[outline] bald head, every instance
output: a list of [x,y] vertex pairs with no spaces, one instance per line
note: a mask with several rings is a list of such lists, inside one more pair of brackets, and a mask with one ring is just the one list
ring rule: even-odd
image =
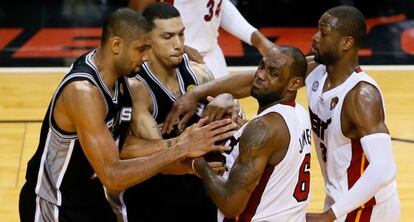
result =
[[103,33],[101,39],[101,45],[103,45],[108,41],[111,36],[117,36],[128,41],[134,40],[140,38],[141,36],[149,31],[149,26],[146,20],[140,13],[135,11],[128,8],[120,8],[111,15],[103,29]]
[[345,36],[351,36],[355,39],[355,43],[358,47],[365,37],[367,32],[366,22],[364,17],[362,13],[357,8],[349,6],[340,6],[329,9],[326,13],[327,13],[336,18],[337,18],[337,22],[335,23],[334,27],[339,30],[340,33]]

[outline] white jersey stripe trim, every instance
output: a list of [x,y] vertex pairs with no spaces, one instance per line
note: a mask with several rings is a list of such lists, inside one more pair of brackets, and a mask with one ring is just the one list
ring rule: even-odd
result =
[[196,84],[196,85],[200,85],[200,81],[198,79],[197,75],[195,75],[194,71],[192,69],[189,64],[189,59],[187,55],[185,53],[184,55],[184,59],[185,65],[187,69],[190,73],[192,77]]
[[176,100],[175,96],[174,96],[163,86],[152,72],[146,64],[147,63],[143,64],[143,66],[146,71],[149,75],[148,75],[155,83],[161,87],[163,91],[167,94],[170,99],[175,102]]
[[179,87],[182,95],[183,94],[185,93],[185,89],[184,80],[183,81],[181,73],[178,68],[177,70],[176,68],[177,80],[178,78]]
[[59,210],[58,206],[54,205],[54,211],[53,215],[54,217],[54,221],[57,222],[59,221]]
[[35,222],[39,221],[40,213],[40,197],[38,196],[40,188],[42,181],[43,174],[44,170],[44,166],[46,158],[46,155],[48,151],[48,146],[50,141],[51,133],[52,133],[50,129],[50,127],[48,132],[47,137],[42,155],[40,165],[39,167],[37,181],[35,189],[36,199],[36,205],[35,218]]
[[39,221],[40,213],[40,197],[38,196],[36,196],[36,209],[35,213],[34,222],[38,222]]
[[122,191],[119,195],[119,197],[121,204],[121,211],[124,222],[128,222],[127,211],[126,205],[124,201],[124,192],[126,191]]
[[96,50],[94,50],[88,54],[85,59],[86,64],[90,66],[96,73],[98,77],[99,82],[100,82],[103,87],[105,92],[111,97],[113,102],[116,103],[117,103],[117,97],[118,85],[116,80],[115,84],[115,90],[114,95],[111,95],[110,91],[109,90],[101,78],[100,73],[96,66],[92,60],[91,58],[94,53],[95,55]]
[[76,139],[72,139],[69,146],[68,152],[67,152],[64,164],[60,173],[56,184],[57,194],[57,205],[60,206],[61,206],[62,202],[62,196],[59,188],[60,188],[63,178],[68,166],[75,145]]

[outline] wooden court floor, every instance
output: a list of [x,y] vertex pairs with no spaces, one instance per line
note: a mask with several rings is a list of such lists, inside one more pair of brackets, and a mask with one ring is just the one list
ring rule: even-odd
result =
[[[40,122],[43,118],[52,94],[63,75],[63,71],[59,72],[37,73],[21,71],[15,74],[15,71],[1,70],[0,75],[0,222],[12,222],[19,221],[18,212],[18,198],[20,189],[23,183],[27,162],[34,152],[37,146],[40,128]],[[414,221],[414,108],[414,92],[411,88],[414,84],[414,70],[372,70],[367,72],[375,78],[382,88],[385,97],[387,112],[387,123],[393,138],[394,157],[398,166],[397,183],[401,201],[402,215],[402,221]],[[311,178],[312,198],[308,211],[321,211],[323,204],[323,181],[314,152],[312,159],[312,174]],[[242,104],[249,118],[254,115],[257,106],[255,101],[251,98],[242,100]],[[306,101],[303,88],[298,97],[299,102],[306,106]]]

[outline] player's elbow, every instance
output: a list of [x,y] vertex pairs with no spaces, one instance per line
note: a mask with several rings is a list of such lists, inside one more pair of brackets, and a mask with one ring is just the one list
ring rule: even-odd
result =
[[241,207],[239,203],[229,203],[224,206],[225,207],[219,208],[222,213],[227,217],[225,218],[234,218],[238,217],[243,211],[245,209]]
[[394,162],[388,163],[383,162],[378,164],[377,165],[378,171],[376,172],[379,172],[377,180],[378,181],[381,183],[381,186],[385,186],[389,184],[395,180],[396,174],[396,166]]
[[239,216],[242,212],[243,211],[238,212],[240,211],[227,211],[223,212],[222,210],[222,212],[225,216],[227,218],[235,218]]
[[113,179],[106,179],[105,181],[101,180],[102,183],[106,189],[112,193],[117,193],[123,191],[125,189],[115,178]]
[[115,172],[115,170],[109,169],[108,169],[102,174],[104,175],[100,175],[99,178],[101,182],[108,191],[115,193],[120,192],[126,189],[121,180],[119,180],[118,173]]

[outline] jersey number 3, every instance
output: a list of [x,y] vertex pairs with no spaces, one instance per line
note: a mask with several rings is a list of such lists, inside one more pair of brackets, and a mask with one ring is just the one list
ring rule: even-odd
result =
[[307,154],[306,154],[304,159],[299,170],[299,176],[298,181],[296,185],[295,190],[293,195],[295,199],[299,202],[301,202],[307,200],[310,189],[310,153],[309,153]]
[[208,14],[205,14],[204,16],[204,20],[208,22],[211,21],[211,20],[215,14],[218,17],[220,13],[221,9],[222,0],[220,0],[215,11],[214,10],[215,1],[213,0],[209,0],[207,3],[206,7],[208,8]]

